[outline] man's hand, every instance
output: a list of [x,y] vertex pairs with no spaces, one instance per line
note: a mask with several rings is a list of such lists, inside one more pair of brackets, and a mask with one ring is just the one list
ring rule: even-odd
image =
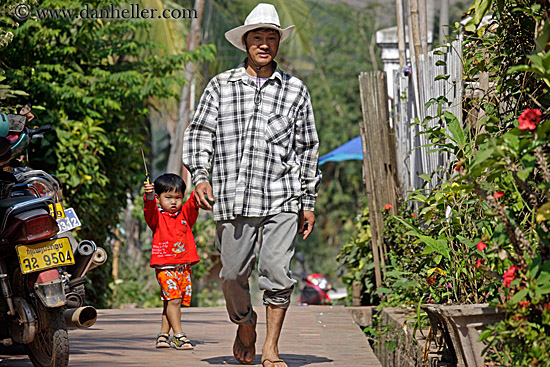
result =
[[309,235],[310,235],[313,230],[315,222],[315,215],[313,211],[301,210],[299,212],[299,218],[298,233],[303,236],[304,241]]
[[146,181],[144,182],[145,194],[148,195],[154,194],[154,184],[149,183]]
[[213,194],[211,185],[207,182],[200,182],[195,188],[195,199],[198,206],[202,209],[206,210],[210,210],[213,208],[209,202],[214,202]]

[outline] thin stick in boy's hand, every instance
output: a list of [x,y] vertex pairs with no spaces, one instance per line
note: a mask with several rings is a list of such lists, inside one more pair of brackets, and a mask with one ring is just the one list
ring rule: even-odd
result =
[[147,184],[150,184],[150,180],[149,178],[148,171],[144,154],[143,149],[141,149],[142,156],[145,170],[146,180]]

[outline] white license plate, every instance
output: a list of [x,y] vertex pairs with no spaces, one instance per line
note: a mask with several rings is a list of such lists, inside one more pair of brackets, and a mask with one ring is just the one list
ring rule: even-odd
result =
[[81,226],[81,223],[73,208],[66,208],[65,210],[64,208],[65,218],[56,219],[60,230],[59,233],[61,233],[69,231],[73,229]]

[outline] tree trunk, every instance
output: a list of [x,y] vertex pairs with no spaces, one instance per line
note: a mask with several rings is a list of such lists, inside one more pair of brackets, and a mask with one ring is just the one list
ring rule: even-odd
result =
[[[188,187],[190,187],[186,170],[184,170],[182,162],[183,140],[184,132],[190,121],[195,104],[191,102],[191,97],[195,73],[195,69],[192,62],[187,62],[185,77],[186,82],[182,89],[178,113],[178,120],[174,134],[171,139],[171,147],[168,161],[167,172],[182,175]],[[194,8],[197,12],[197,17],[192,20],[188,46],[189,51],[194,50],[199,45],[200,25],[204,8],[204,0],[195,0]]]
[[409,9],[409,25],[411,29],[412,39],[408,41],[412,43],[414,49],[414,53],[415,57],[417,57],[422,54],[421,36],[419,16],[419,0],[410,0],[409,3],[410,4]]

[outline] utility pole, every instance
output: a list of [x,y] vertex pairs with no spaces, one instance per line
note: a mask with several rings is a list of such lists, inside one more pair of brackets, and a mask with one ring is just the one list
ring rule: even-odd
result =
[[449,30],[447,26],[448,24],[449,26],[449,0],[440,0],[440,6],[439,29],[439,43],[441,44],[445,43],[445,36],[449,34]]
[[398,46],[400,69],[403,70],[406,66],[406,43],[404,13],[404,7],[403,0],[396,0],[396,8],[397,26],[398,42]]
[[427,35],[428,31],[427,10],[427,0],[418,0],[418,17],[420,34],[420,38],[422,53],[423,55],[427,55],[428,51],[428,42]]

